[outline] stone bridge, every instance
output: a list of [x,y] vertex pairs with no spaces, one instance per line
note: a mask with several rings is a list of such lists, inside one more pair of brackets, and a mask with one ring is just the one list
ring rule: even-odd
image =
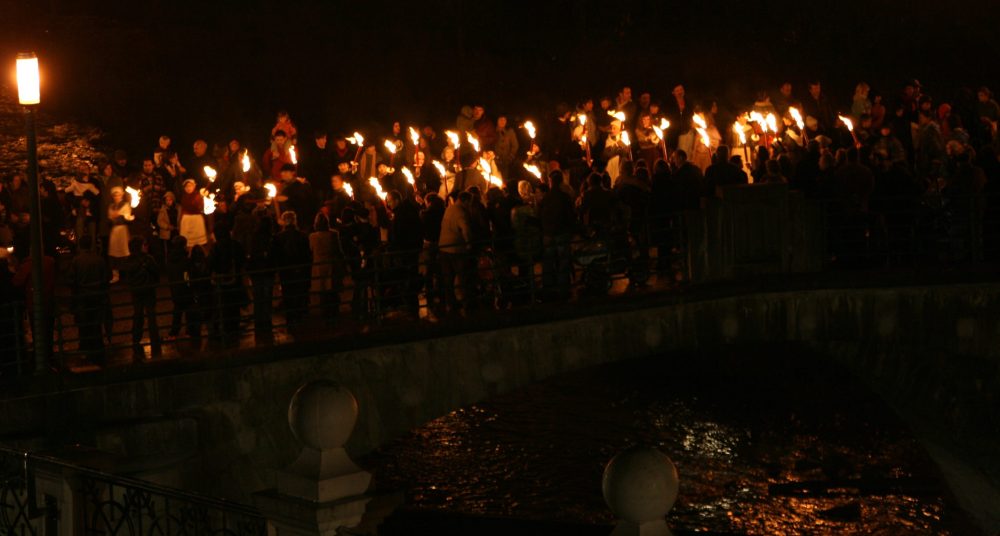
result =
[[300,450],[287,425],[287,403],[301,384],[323,378],[335,380],[355,393],[361,409],[358,423],[347,447],[355,458],[434,418],[502,392],[508,392],[552,376],[616,360],[653,356],[671,359],[671,351],[715,346],[784,343],[807,346],[853,370],[906,419],[940,466],[962,504],[992,534],[1000,528],[1000,417],[997,412],[1000,387],[1000,283],[732,293],[725,295],[666,295],[641,303],[620,303],[574,313],[572,317],[527,319],[520,325],[473,330],[448,336],[417,336],[394,344],[360,338],[351,349],[336,350],[316,344],[262,349],[258,355],[232,356],[103,373],[9,392],[0,403],[0,442],[95,460],[95,451],[65,447],[74,443],[95,448],[106,467],[164,484],[248,502],[253,491],[274,486],[272,470],[289,465]]

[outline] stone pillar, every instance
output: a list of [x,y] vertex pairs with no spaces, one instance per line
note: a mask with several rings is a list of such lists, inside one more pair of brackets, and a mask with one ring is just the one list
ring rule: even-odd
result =
[[362,531],[363,518],[373,513],[372,506],[384,502],[370,494],[372,475],[356,466],[346,453],[344,446],[351,434],[358,415],[358,404],[352,393],[341,385],[329,380],[317,380],[302,386],[293,396],[288,409],[288,421],[294,435],[304,445],[301,454],[290,466],[276,473],[277,488],[253,494],[255,502],[269,521],[269,532],[275,536],[305,536],[334,535],[343,527]]
[[677,471],[671,460],[657,449],[649,447],[632,447],[616,455],[606,466],[603,474],[602,491],[606,502],[620,520],[611,536],[673,536],[665,520],[665,516],[671,509],[678,495],[679,483]]

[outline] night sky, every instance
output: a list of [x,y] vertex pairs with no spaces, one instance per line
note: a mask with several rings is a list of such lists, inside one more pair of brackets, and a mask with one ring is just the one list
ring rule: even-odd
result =
[[255,147],[263,146],[276,109],[287,108],[305,133],[319,127],[337,132],[386,127],[393,121],[452,123],[460,105],[481,101],[489,112],[536,117],[547,115],[560,100],[572,104],[583,96],[613,95],[623,83],[665,99],[673,85],[684,82],[693,100],[719,99],[722,109],[747,107],[757,89],[774,89],[782,79],[791,79],[800,95],[808,78],[820,79],[838,107],[848,109],[853,85],[864,79],[891,100],[906,79],[919,78],[933,97],[949,100],[960,86],[999,85],[1000,41],[994,35],[1000,24],[1000,8],[995,2],[863,1],[825,2],[798,1],[688,2],[562,0],[549,2],[428,0],[417,2],[118,1],[4,1],[0,49],[12,64],[17,49],[35,49],[43,65],[45,109],[60,118],[76,118],[106,128],[114,145],[146,150],[160,133],[170,133],[186,148],[197,135],[215,142],[236,136]]

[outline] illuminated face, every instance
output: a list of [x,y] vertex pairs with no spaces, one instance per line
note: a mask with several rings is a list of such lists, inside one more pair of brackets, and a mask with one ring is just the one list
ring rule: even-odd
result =
[[507,118],[504,116],[499,116],[496,124],[498,129],[501,129],[506,128],[507,122]]
[[685,95],[685,90],[683,86],[682,85],[678,85],[673,89],[672,93],[675,97],[679,99],[684,97]]
[[279,146],[283,146],[284,145],[286,141],[286,137],[283,135],[275,135],[274,140],[275,144]]
[[450,146],[445,148],[443,152],[443,156],[445,160],[453,160],[455,155],[454,153],[454,149]]
[[347,174],[350,169],[350,164],[346,162],[342,162],[338,164],[338,171],[342,174]]
[[809,89],[810,94],[814,99],[818,99],[820,95],[821,91],[821,84],[810,84]]
[[116,204],[122,201],[124,193],[120,188],[116,188],[111,191],[112,199]]
[[343,150],[345,149],[347,144],[346,140],[342,139],[338,139],[334,142],[338,150]]
[[206,153],[207,149],[207,143],[203,141],[199,140],[200,141],[195,142],[193,146],[194,153],[197,157],[201,157]]
[[169,148],[171,141],[170,137],[165,136],[161,136],[159,139],[159,147],[165,151]]
[[394,122],[392,126],[392,131],[394,135],[399,135],[401,132],[401,124],[398,122]]
[[792,85],[789,83],[785,83],[781,86],[780,90],[781,94],[785,96],[786,97],[790,97],[792,92]]
[[321,150],[326,148],[328,139],[326,135],[324,135],[320,137],[315,139],[316,146]]
[[183,187],[185,192],[188,193],[193,193],[195,189],[195,183],[192,181],[188,181],[186,182],[185,182]]
[[631,88],[626,86],[622,89],[622,93],[623,97],[627,100],[631,100],[632,96],[632,92]]
[[586,112],[592,112],[594,108],[594,104],[593,100],[587,100],[584,104],[582,109]]
[[621,123],[618,121],[613,121],[610,126],[610,131],[611,135],[616,136],[618,136],[621,132]]
[[649,108],[650,114],[655,115],[659,113],[660,109],[659,110],[659,105],[655,104],[650,104]]
[[480,106],[475,106],[473,109],[473,119],[477,121],[483,117],[485,113],[484,107]]
[[641,123],[643,128],[650,128],[651,126],[651,117],[647,115],[645,115],[641,117]]
[[415,165],[416,167],[420,167],[424,165],[426,157],[425,156],[423,152],[421,151],[422,152],[417,152],[415,158]]
[[238,152],[241,148],[240,142],[239,141],[234,139],[235,140],[230,140],[228,146],[230,153],[234,153]]
[[331,178],[331,185],[334,190],[342,190],[344,182],[341,175],[333,175]]

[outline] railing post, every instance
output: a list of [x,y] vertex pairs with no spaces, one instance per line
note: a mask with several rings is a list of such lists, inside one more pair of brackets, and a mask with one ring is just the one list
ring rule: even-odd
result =
[[679,492],[679,482],[677,470],[670,458],[655,448],[636,446],[619,453],[605,467],[602,482],[603,495],[607,504],[620,520],[611,536],[668,536],[672,534],[664,518],[672,508]]
[[349,528],[352,535],[374,533],[377,526],[402,500],[398,494],[377,496],[370,492],[372,473],[359,469],[349,457],[344,447],[352,432],[358,416],[358,403],[351,391],[330,380],[317,380],[303,385],[293,396],[288,409],[288,421],[293,433],[303,446],[298,459],[285,469],[277,472],[277,488],[255,493],[254,501],[268,519],[269,528],[277,534],[314,535],[339,534]]

